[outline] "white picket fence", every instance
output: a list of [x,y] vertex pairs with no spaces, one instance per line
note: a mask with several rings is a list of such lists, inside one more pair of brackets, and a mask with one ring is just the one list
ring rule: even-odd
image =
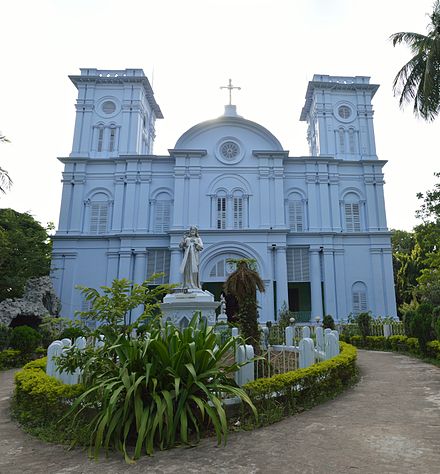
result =
[[[267,345],[263,336],[261,359],[252,362],[255,356],[253,347],[249,345],[239,345],[234,355],[236,363],[243,364],[235,374],[235,379],[238,385],[241,386],[258,378],[271,376],[275,374],[308,367],[320,361],[329,359],[339,354],[339,333],[319,326],[314,327],[314,335],[316,342],[311,337],[311,332],[309,326],[302,326],[301,331],[301,338],[296,345],[295,330],[292,326],[287,326],[285,330],[285,344],[275,345]],[[66,384],[78,384],[81,380],[81,371],[78,369],[72,374],[59,370],[56,364],[56,358],[61,356],[73,347],[83,351],[86,347],[87,342],[84,337],[80,337],[73,341],[69,339],[56,340],[48,346],[46,373]],[[104,345],[102,338],[95,341],[95,348]],[[238,328],[232,328],[232,336],[238,336]]]

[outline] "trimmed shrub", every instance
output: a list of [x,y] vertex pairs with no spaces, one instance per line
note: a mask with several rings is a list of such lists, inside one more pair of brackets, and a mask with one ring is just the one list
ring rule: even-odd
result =
[[12,349],[7,349],[0,352],[0,370],[2,370],[19,367],[23,364],[23,360],[21,351]]
[[411,337],[413,336],[412,329],[412,321],[416,314],[415,310],[409,310],[405,312],[403,316],[404,330],[406,336]]
[[84,390],[83,385],[65,385],[53,377],[47,376],[45,370],[47,358],[42,358],[25,364],[22,370],[15,374],[14,413],[19,422],[25,424],[28,428],[48,422],[51,423],[60,419],[66,412],[72,401],[78,397]]
[[336,329],[335,328],[335,323],[333,317],[330,315],[325,315],[323,319],[323,321],[322,325],[324,329],[328,328],[332,330]]
[[355,381],[357,376],[356,362],[357,352],[353,346],[340,341],[341,353],[332,359],[315,364],[310,367],[273,376],[269,378],[261,378],[247,384],[243,387],[249,395],[252,401],[259,411],[259,425],[265,424],[276,421],[284,416],[296,413],[335,396]]
[[10,342],[10,348],[18,350],[25,354],[33,353],[41,343],[41,335],[37,331],[33,329],[28,326],[16,326],[12,331]]
[[436,359],[440,360],[440,340],[434,340],[436,341],[431,341],[427,343],[427,352],[428,356]]

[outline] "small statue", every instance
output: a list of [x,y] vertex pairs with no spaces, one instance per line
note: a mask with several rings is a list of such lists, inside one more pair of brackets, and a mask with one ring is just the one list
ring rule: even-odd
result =
[[180,270],[183,275],[183,289],[201,289],[199,274],[199,254],[203,249],[203,243],[199,235],[197,227],[191,226],[188,232],[185,233],[179,247],[185,250]]

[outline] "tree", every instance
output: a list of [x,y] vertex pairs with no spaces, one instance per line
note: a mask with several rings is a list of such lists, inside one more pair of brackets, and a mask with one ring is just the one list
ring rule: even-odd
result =
[[[7,171],[0,167],[0,192],[2,193],[6,193],[6,188],[8,190],[12,183],[12,181]],[[0,143],[8,143],[10,142],[5,136],[0,133]]]
[[420,116],[427,121],[433,121],[440,111],[440,0],[436,0],[433,7],[433,12],[429,15],[430,21],[427,35],[411,32],[399,32],[390,36],[394,46],[405,42],[414,56],[398,71],[393,83],[394,95],[400,95],[399,102],[400,106],[407,102],[414,102],[413,111],[416,116]]
[[47,232],[52,226],[44,227],[28,213],[20,213],[11,209],[0,209],[0,301],[7,298],[22,297],[24,286],[28,278],[49,275],[51,252],[51,243]]
[[230,274],[224,285],[225,294],[235,296],[239,307],[238,319],[245,339],[254,346],[255,351],[258,352],[260,335],[257,321],[258,317],[258,307],[256,299],[256,291],[265,292],[264,283],[257,271],[252,267],[255,267],[255,261],[251,259],[230,259],[229,261],[236,264],[237,268],[234,272]]

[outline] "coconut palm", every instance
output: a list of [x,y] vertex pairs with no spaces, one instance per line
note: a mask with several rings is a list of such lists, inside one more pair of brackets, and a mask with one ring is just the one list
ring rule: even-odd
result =
[[[12,182],[12,181],[7,171],[0,167],[0,192],[5,193],[7,189],[11,186]],[[0,143],[9,143],[9,141],[5,136],[0,133]]]
[[257,271],[252,268],[256,261],[249,259],[241,259],[235,260],[231,259],[230,262],[237,265],[236,270],[230,274],[224,285],[225,294],[234,296],[237,301],[239,309],[238,318],[244,337],[253,345],[256,352],[258,352],[259,340],[259,332],[257,320],[258,316],[258,307],[256,299],[256,290],[263,292],[265,291],[264,283]]
[[414,102],[413,110],[416,116],[420,116],[425,120],[430,121],[434,120],[440,111],[440,0],[436,0],[433,7],[433,12],[429,15],[430,19],[427,35],[411,32],[399,32],[390,36],[394,46],[401,43],[406,43],[414,56],[398,71],[393,83],[394,94],[400,96],[399,101],[400,106],[407,102]]

